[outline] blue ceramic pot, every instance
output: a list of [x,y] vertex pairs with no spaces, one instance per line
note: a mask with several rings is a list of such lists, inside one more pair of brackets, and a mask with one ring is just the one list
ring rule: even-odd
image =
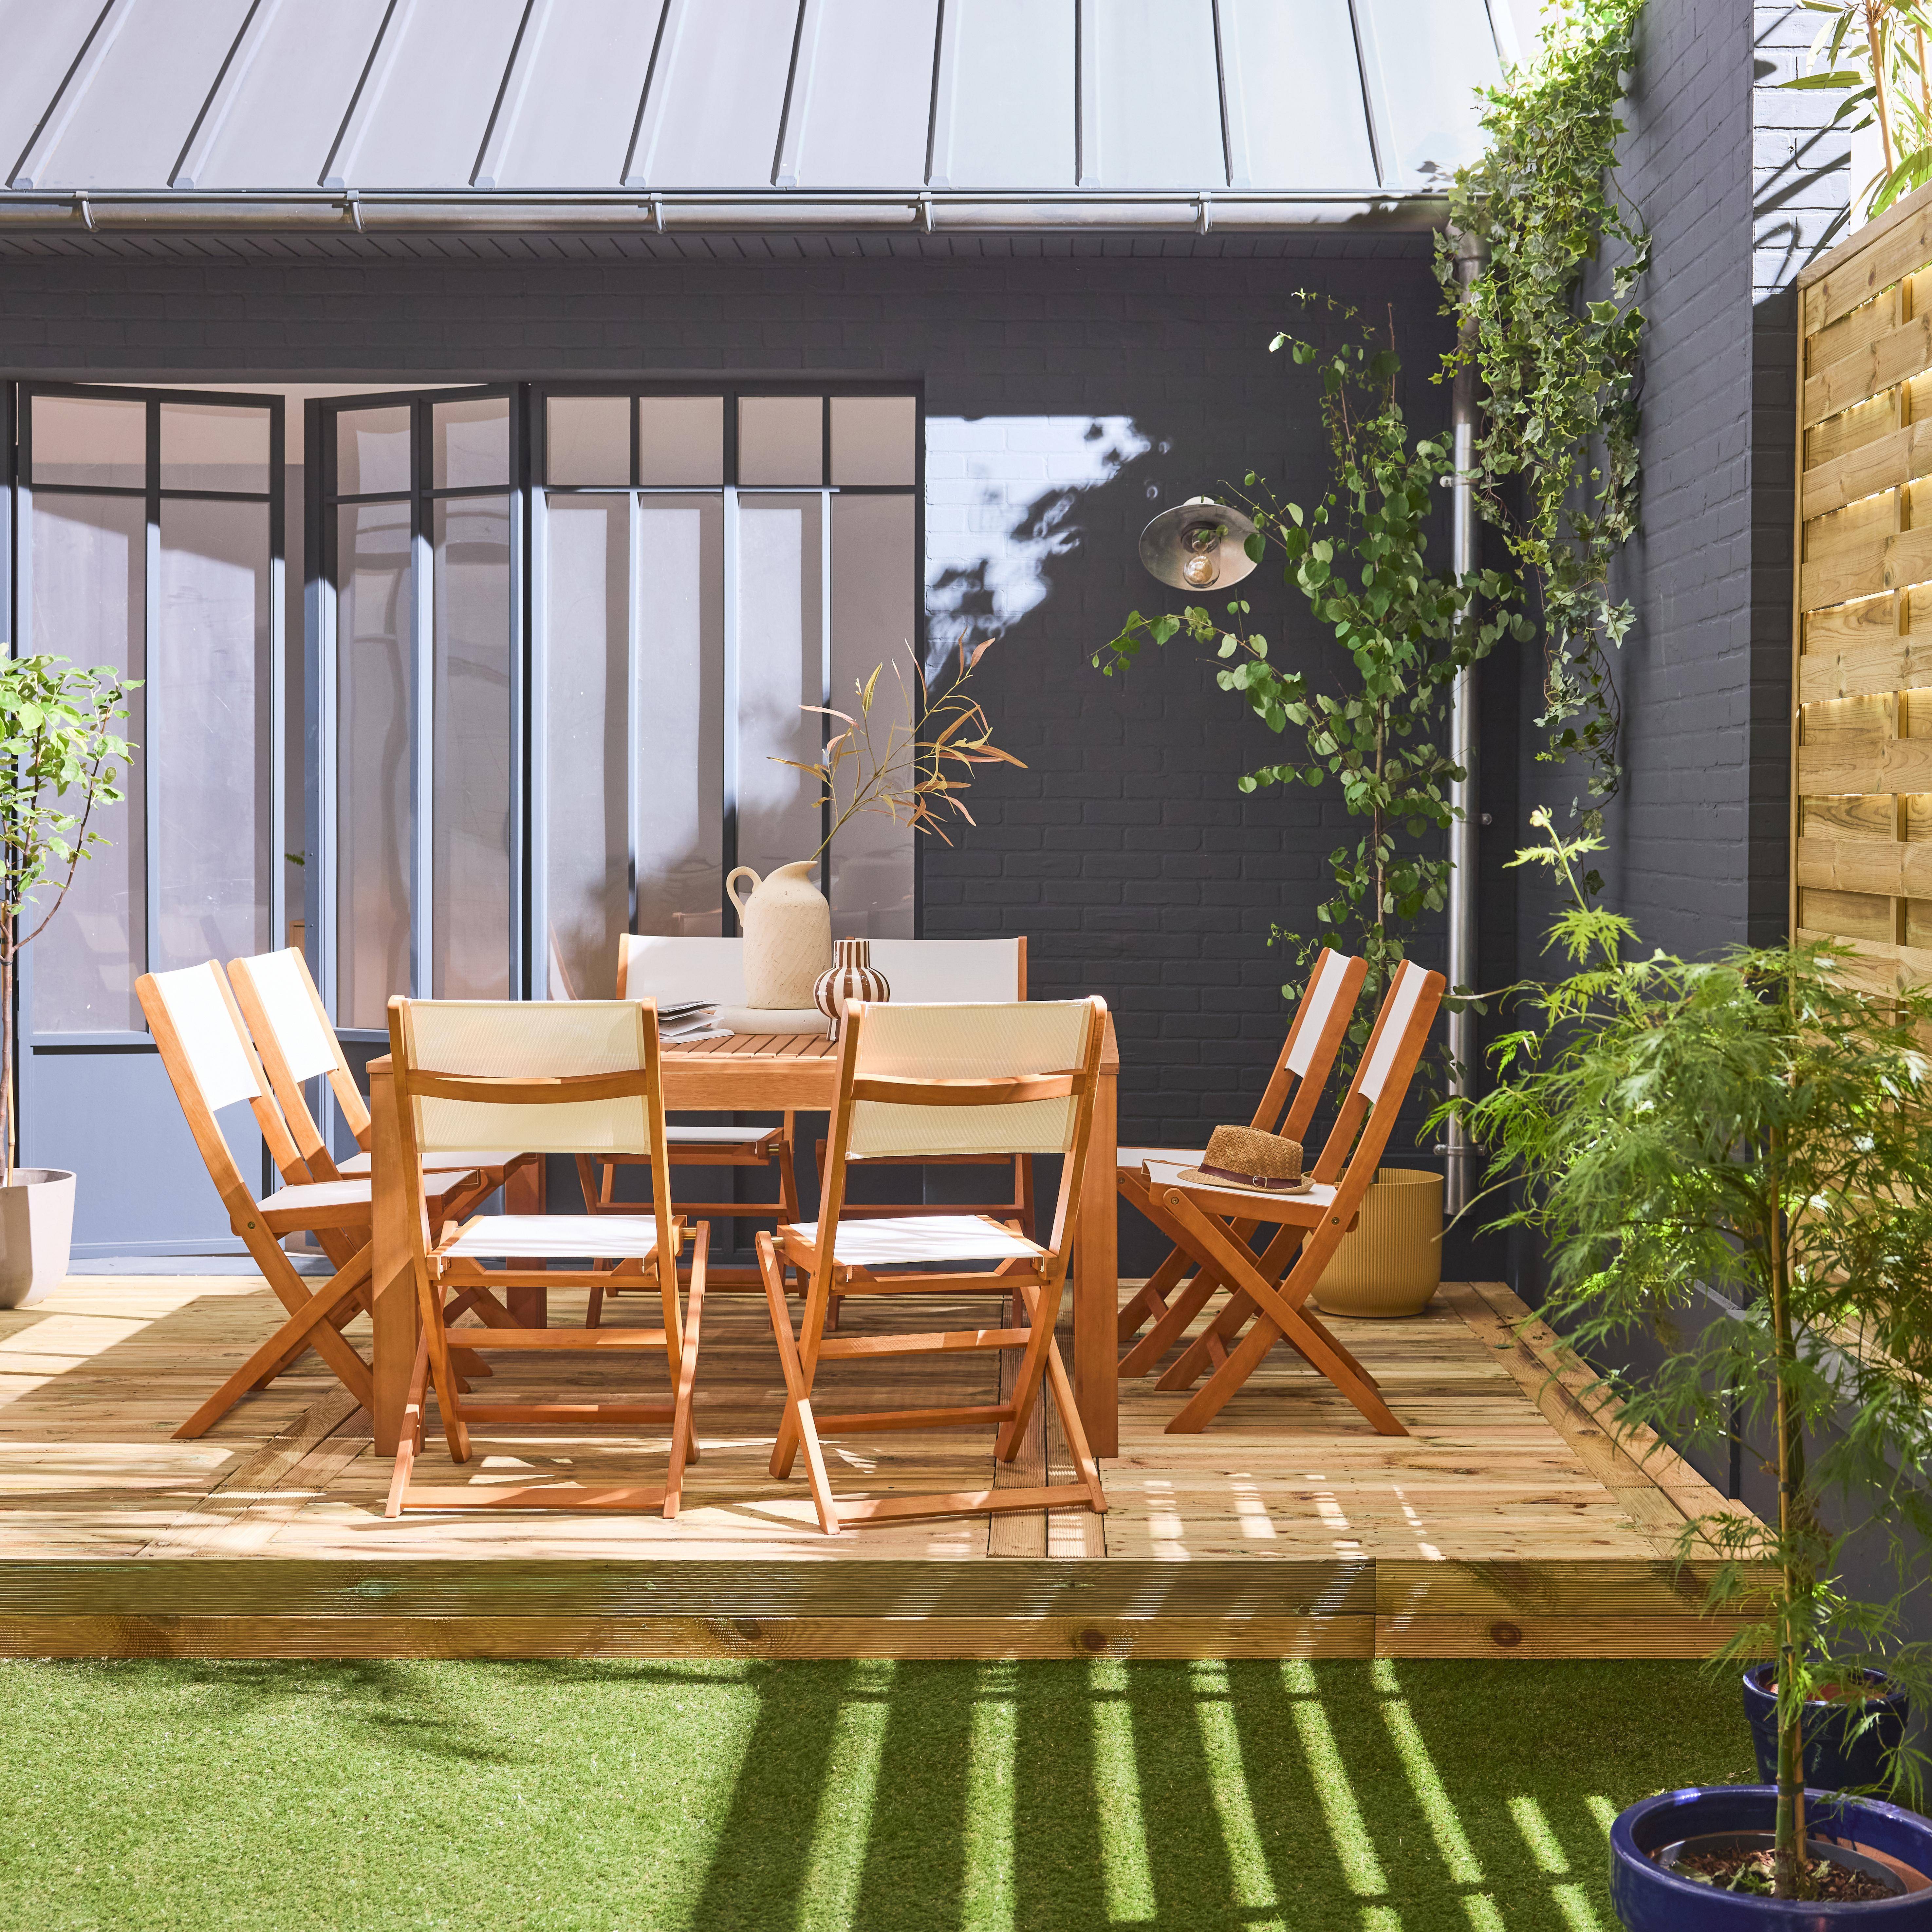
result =
[[[1880,1709],[1877,1722],[1848,1742],[1845,1734],[1859,1708],[1848,1703],[1827,1702],[1807,1705],[1803,1725],[1803,1778],[1808,1787],[1836,1792],[1880,1786],[1888,1780],[1888,1755],[1904,1736],[1909,1708],[1906,1694],[1896,1689],[1878,1696],[1886,1680],[1876,1672],[1865,1674]],[[1775,1663],[1766,1661],[1745,1671],[1742,1681],[1745,1712],[1750,1726],[1759,1776],[1766,1784],[1774,1783],[1777,1774],[1776,1696],[1766,1684],[1774,1673]]]
[[[1613,1906],[1628,1932],[1932,1932],[1932,1888],[1870,1904],[1783,1901],[1718,1890],[1678,1876],[1655,1862],[1651,1853],[1685,1839],[1707,1834],[1772,1829],[1777,1790],[1769,1785],[1687,1789],[1648,1798],[1619,1815],[1611,1832],[1611,1889]],[[1881,1852],[1924,1874],[1932,1875],[1932,1822],[1887,1803],[1808,1791],[1807,1825],[1810,1835],[1840,1838]]]

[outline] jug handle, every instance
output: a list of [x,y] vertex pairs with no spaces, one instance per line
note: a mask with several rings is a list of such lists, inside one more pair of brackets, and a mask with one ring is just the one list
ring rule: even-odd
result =
[[760,875],[754,869],[745,865],[735,868],[728,877],[725,884],[726,892],[742,921],[750,892],[741,898],[736,889],[736,882],[741,876],[748,878],[751,882],[751,892],[754,892],[762,882]]

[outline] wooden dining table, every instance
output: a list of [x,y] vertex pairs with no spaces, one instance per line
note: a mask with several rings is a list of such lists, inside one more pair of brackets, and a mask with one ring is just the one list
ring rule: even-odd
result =
[[[1118,1047],[1111,1014],[1108,1018],[1088,1162],[1077,1216],[1072,1262],[1074,1394],[1093,1454],[1103,1458],[1118,1454],[1118,1248],[1116,1190]],[[403,1183],[404,1160],[388,1057],[369,1063],[373,1184],[373,1432],[377,1454],[394,1456],[420,1329],[410,1264],[410,1217],[419,1210]],[[821,1036],[734,1035],[668,1048],[663,1054],[667,1108],[678,1112],[830,1112],[837,1084],[838,1049]],[[505,1212],[542,1212],[542,1162],[530,1162],[506,1182]],[[518,1319],[541,1326],[544,1290],[525,1291]]]

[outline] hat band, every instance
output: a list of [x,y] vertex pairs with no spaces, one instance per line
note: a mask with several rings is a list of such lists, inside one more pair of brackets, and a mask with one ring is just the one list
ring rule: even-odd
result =
[[1298,1192],[1304,1184],[1300,1177],[1272,1177],[1244,1174],[1203,1162],[1198,1167],[1198,1172],[1235,1185],[1262,1191]]

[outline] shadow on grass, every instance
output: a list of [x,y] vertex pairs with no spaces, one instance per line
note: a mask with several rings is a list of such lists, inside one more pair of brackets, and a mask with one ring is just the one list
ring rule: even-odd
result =
[[[36,1879],[35,1926],[395,1928],[418,1922],[426,1883],[445,1910],[501,1928],[856,1928],[856,1932],[1059,1932],[1106,1927],[1382,1932],[1613,1932],[1604,1888],[1607,1817],[1652,1790],[1748,1774],[1748,1742],[1729,1684],[1678,1664],[1121,1663],[232,1663],[0,1666],[0,1750],[56,1739],[0,1833],[0,1907],[9,1863]],[[301,1822],[326,1784],[344,1801],[305,1833]],[[132,1893],[113,1874],[152,1874]]]

